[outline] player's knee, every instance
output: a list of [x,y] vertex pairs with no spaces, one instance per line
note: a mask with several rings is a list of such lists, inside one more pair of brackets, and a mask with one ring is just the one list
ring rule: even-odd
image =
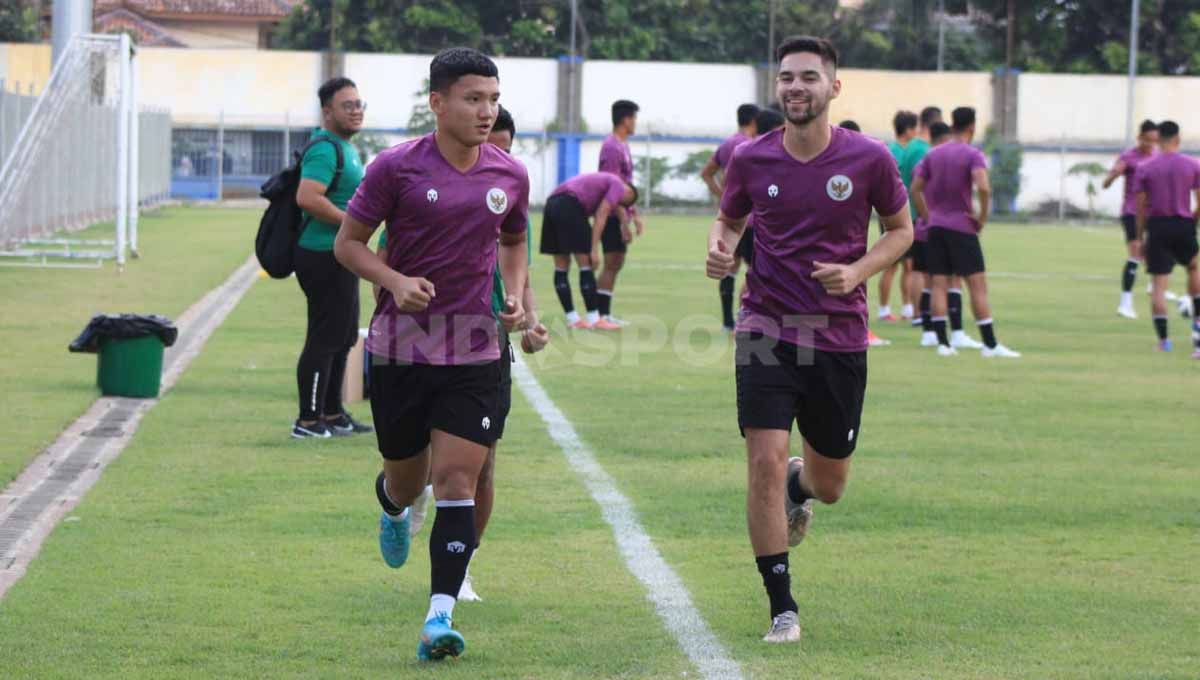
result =
[[845,485],[845,479],[818,478],[809,480],[813,494],[822,504],[834,504],[838,502],[844,493]]
[[475,494],[478,475],[472,473],[470,469],[463,467],[455,467],[437,472],[434,476],[433,483],[436,498],[456,499],[473,498]]

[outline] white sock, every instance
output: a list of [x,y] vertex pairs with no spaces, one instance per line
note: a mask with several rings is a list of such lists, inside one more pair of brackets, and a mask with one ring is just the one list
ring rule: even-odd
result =
[[387,514],[388,518],[393,522],[402,522],[406,518],[407,518],[410,512],[411,507],[407,507],[398,515],[393,515]]
[[566,314],[566,319],[567,323],[572,325],[576,323],[581,319],[577,311],[573,310]]
[[[393,515],[386,513],[390,520],[394,522],[401,522],[408,516],[410,508],[406,506],[402,512],[397,515]],[[388,490],[386,477],[383,483],[383,490],[389,501],[394,505],[398,505]]]
[[1120,299],[1120,307],[1131,307],[1133,298],[1131,292],[1122,292]]
[[447,594],[432,594],[430,601],[430,607],[426,617],[426,621],[433,619],[439,614],[444,613],[447,617],[452,619],[453,610],[457,599]]
[[587,323],[594,325],[599,319],[599,311],[587,311]]
[[883,305],[878,307],[878,317],[882,318],[890,314],[891,312],[889,305]]
[[913,305],[909,304],[905,304],[902,309],[902,316],[909,318],[913,317],[914,310]]

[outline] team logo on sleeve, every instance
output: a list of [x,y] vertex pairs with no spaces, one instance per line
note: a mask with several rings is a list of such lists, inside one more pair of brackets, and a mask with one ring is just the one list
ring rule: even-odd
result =
[[505,192],[499,188],[493,188],[488,191],[486,200],[488,209],[495,214],[500,215],[504,213],[508,206],[508,198]]
[[828,181],[826,187],[828,196],[832,199],[840,202],[849,199],[853,193],[853,185],[851,181],[847,176],[838,174],[832,177]]
[[431,187],[426,194],[427,201],[430,203],[437,203],[439,196],[437,190]]
[[779,188],[776,184],[771,184],[768,188],[767,192],[769,197],[774,198],[778,196],[779,192]]

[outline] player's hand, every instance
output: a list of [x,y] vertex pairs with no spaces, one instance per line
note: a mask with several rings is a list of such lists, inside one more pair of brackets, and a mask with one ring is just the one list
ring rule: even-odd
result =
[[521,341],[521,347],[524,352],[528,354],[532,354],[541,350],[547,346],[550,340],[550,336],[547,328],[543,324],[539,323],[524,332]]
[[833,296],[844,296],[850,294],[861,284],[863,279],[855,265],[832,264],[814,261],[814,268],[811,277],[821,283],[827,293]]
[[710,241],[708,255],[706,261],[706,273],[709,278],[722,279],[733,271],[735,260],[734,255],[722,239],[718,238]]
[[978,233],[981,232],[986,224],[986,220],[981,218],[980,214],[976,212],[971,212],[968,217],[974,223],[976,232]]
[[[627,244],[633,240],[634,236],[633,232],[630,227],[628,223],[621,226],[621,233],[623,242]],[[640,229],[638,234],[641,234]]]
[[510,296],[506,298],[504,309],[499,315],[501,323],[506,331],[510,332],[523,329],[525,325],[525,313],[519,300],[515,297]]
[[424,311],[435,296],[435,288],[433,283],[423,277],[410,277],[399,275],[398,279],[389,289],[393,296],[396,304],[400,311],[410,313]]
[[636,236],[641,237],[644,233],[644,224],[640,216],[636,216],[633,221],[635,225],[636,231]]

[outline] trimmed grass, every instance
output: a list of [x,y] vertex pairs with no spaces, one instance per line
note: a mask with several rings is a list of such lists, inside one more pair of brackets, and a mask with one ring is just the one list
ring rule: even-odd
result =
[[[970,353],[946,361],[916,346],[917,332],[905,327],[876,327],[896,344],[871,352],[868,399],[853,478],[841,504],[818,508],[810,539],[791,554],[806,640],[801,648],[763,646],[768,611],[744,528],[744,446],[737,434],[729,340],[718,331],[716,284],[702,276],[705,218],[652,217],[618,284],[613,310],[638,324],[614,336],[563,331],[546,258],[535,261],[534,280],[547,321],[557,331],[552,350],[533,359],[536,374],[634,504],[644,524],[712,627],[750,677],[893,678],[1188,678],[1200,667],[1200,588],[1194,576],[1200,548],[1193,414],[1200,366],[1186,358],[1185,324],[1173,317],[1174,355],[1156,355],[1146,300],[1139,294],[1139,322],[1114,315],[1121,250],[1118,229],[992,226],[984,237],[1000,340],[1027,354],[1017,362],[986,361]],[[473,573],[485,603],[459,605],[456,620],[469,638],[468,654],[458,662],[425,669],[411,661],[428,584],[426,541],[418,536],[410,566],[389,572],[375,553],[374,441],[288,442],[303,300],[288,282],[258,282],[172,392],[149,414],[135,439],[0,605],[0,660],[14,677],[217,677],[664,678],[696,675],[663,629],[615,551],[610,531],[518,391],[499,463],[497,510]]]

